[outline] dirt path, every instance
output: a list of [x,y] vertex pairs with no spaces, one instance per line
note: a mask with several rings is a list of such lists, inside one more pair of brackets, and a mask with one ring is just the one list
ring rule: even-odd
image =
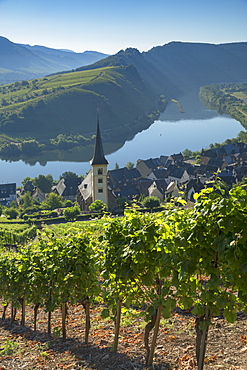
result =
[[[0,330],[0,370],[35,369],[45,369],[53,370],[58,369],[85,370],[130,370],[145,369],[144,361],[145,353],[143,342],[143,324],[139,319],[134,320],[127,316],[123,316],[121,332],[119,342],[119,351],[116,355],[112,351],[114,328],[112,321],[102,320],[100,314],[102,307],[97,306],[91,309],[91,328],[89,345],[84,345],[84,311],[80,305],[69,309],[69,314],[67,322],[67,340],[61,340],[61,311],[54,312],[52,322],[53,336],[49,338],[46,332],[46,324],[47,314],[41,311],[38,317],[38,331],[33,330],[32,316],[33,312],[29,306],[27,310],[26,327],[19,326],[20,313],[17,314],[17,321],[11,324],[9,320],[1,321]],[[174,313],[169,320],[163,320],[159,333],[153,369],[160,370],[170,369],[196,370],[195,347],[194,317],[189,314]],[[246,316],[241,314],[235,324],[228,324],[221,318],[215,318],[210,329],[205,364],[205,370],[221,369],[226,370],[247,370],[247,321]]]

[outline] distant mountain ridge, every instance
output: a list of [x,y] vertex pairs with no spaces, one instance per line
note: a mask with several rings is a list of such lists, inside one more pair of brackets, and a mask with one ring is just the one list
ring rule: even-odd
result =
[[186,93],[190,90],[198,89],[202,86],[207,84],[225,82],[241,82],[247,80],[247,42],[223,44],[216,45],[214,44],[171,42],[162,46],[158,46],[153,48],[147,52],[140,53],[137,49],[129,48],[124,51],[122,50],[116,54],[96,62],[89,66],[78,68],[77,70],[100,68],[108,66],[116,66],[133,64],[136,68],[140,75],[150,88],[154,89],[158,94],[170,91],[176,94]]
[[[247,81],[247,43],[211,44],[174,42],[153,48],[146,52],[141,52],[134,48],[129,48],[85,66],[65,70],[73,57],[79,58],[77,53],[38,46],[26,46],[15,44],[4,38],[0,38],[0,74],[11,74],[11,67],[18,66],[15,72],[20,81],[0,87],[0,141],[5,145],[8,139],[11,145],[13,140],[37,139],[39,151],[44,147],[64,149],[66,144],[68,149],[78,143],[82,134],[85,146],[91,142],[95,127],[96,112],[100,108],[102,134],[104,139],[112,143],[116,140],[122,143],[138,132],[148,127],[164,110],[170,99],[178,100],[183,96],[191,96],[193,108],[200,87],[214,83],[234,83]],[[43,73],[43,78],[26,81],[25,73],[36,76]],[[57,73],[56,68],[63,66]],[[89,56],[91,52],[84,53]]]
[[88,51],[81,53],[76,53],[72,51],[66,51],[49,48],[42,46],[33,46],[21,44],[17,44],[10,41],[7,38],[0,36],[0,84],[43,77],[48,74],[55,73],[64,70],[70,70],[85,65],[93,63],[109,55],[98,52]]

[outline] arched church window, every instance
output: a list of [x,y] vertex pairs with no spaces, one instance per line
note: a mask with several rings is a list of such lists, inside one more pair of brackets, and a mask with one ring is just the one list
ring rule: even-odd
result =
[[103,169],[101,168],[98,169],[98,173],[99,175],[103,174]]

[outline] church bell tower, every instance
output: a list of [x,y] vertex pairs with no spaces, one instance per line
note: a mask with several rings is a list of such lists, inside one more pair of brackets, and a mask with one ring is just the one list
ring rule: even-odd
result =
[[108,207],[108,179],[107,168],[108,162],[105,157],[104,154],[102,142],[99,125],[99,116],[97,119],[97,129],[95,145],[94,151],[94,155],[91,161],[92,171],[92,201],[98,200],[102,200]]

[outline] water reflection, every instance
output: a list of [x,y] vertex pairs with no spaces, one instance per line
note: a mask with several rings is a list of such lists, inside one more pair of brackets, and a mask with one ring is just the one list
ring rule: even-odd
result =
[[[208,110],[201,103],[198,98],[191,101],[186,97],[180,101],[185,113],[180,113],[175,103],[169,104],[165,112],[161,115],[160,120],[156,121],[146,130],[139,133],[131,140],[124,143],[120,140],[113,143],[104,143],[104,150],[109,163],[109,168],[113,169],[116,162],[122,167],[129,161],[136,163],[139,158],[145,159],[162,155],[168,155],[185,150],[187,148],[193,151],[208,147],[210,143],[218,142],[222,142],[228,138],[236,137],[239,131],[244,129],[239,122],[226,116],[219,116],[216,112]],[[35,177],[41,174],[52,174],[54,179],[58,179],[61,174],[66,171],[71,171],[75,172],[79,175],[84,175],[90,168],[89,162],[93,155],[93,146],[83,148],[77,148],[73,150],[48,152],[43,153],[39,156],[30,158],[25,156],[20,160],[0,160],[0,182],[16,182],[19,186],[23,178],[28,176]]]

